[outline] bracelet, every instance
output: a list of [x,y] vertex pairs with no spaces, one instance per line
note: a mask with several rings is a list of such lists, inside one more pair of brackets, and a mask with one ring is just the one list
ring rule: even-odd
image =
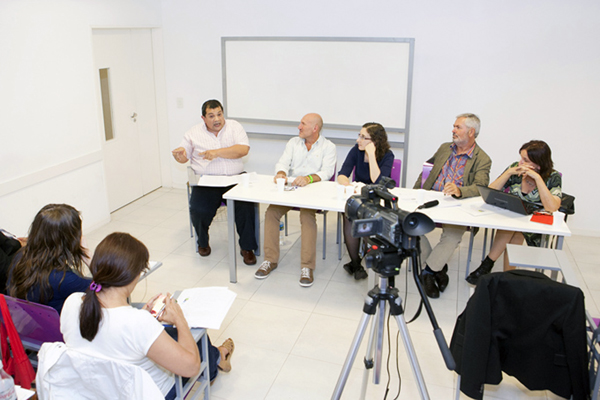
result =
[[313,179],[312,175],[308,175],[307,177],[309,181],[309,184],[313,183]]

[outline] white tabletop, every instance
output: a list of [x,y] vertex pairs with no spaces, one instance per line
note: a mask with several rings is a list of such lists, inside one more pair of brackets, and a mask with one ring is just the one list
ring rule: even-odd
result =
[[[424,191],[424,202],[432,200],[439,200],[440,205],[427,209],[417,210],[427,215],[436,223],[446,223],[456,225],[536,233],[563,236],[571,236],[571,232],[563,219],[557,225],[550,225],[531,221],[531,215],[524,215],[486,204],[480,196],[464,199],[456,199],[450,196],[444,196],[442,192]],[[399,197],[398,204],[400,208],[409,211],[414,211],[418,205],[417,198],[419,191],[411,189],[395,188],[390,191]]]
[[[398,205],[401,209],[411,212],[416,210],[418,196],[423,195],[423,202],[436,199],[441,203],[437,206],[429,209],[417,210],[429,216],[435,223],[446,223],[455,225],[507,230],[564,236],[571,236],[570,230],[563,221],[556,225],[543,224],[530,221],[531,217],[519,214],[485,204],[481,197],[458,200],[435,191],[420,191],[402,188],[395,188],[390,191],[399,197]],[[331,211],[344,213],[346,201],[349,195],[339,196],[338,191],[338,183],[329,181],[315,183],[289,191],[278,192],[273,175],[253,175],[248,185],[239,184],[224,194],[223,198],[229,201],[234,200]],[[236,282],[237,270],[235,234],[234,234],[233,207],[228,207],[228,219],[230,270],[231,282]]]
[[249,183],[248,187],[239,184],[224,194],[223,198],[228,199],[286,206],[342,212],[344,211],[346,200],[348,196],[338,197],[337,188],[338,184],[332,181],[318,182],[290,191],[278,192],[276,184],[272,175],[256,175]]

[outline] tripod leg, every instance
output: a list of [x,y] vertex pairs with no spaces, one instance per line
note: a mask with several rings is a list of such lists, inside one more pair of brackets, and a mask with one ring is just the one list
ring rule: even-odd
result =
[[364,313],[358,327],[347,357],[342,369],[332,396],[332,400],[336,400],[340,399],[344,387],[346,383],[353,363],[355,359],[364,335],[367,326],[371,317],[371,314]]
[[363,379],[361,389],[361,394],[359,399],[365,399],[368,382],[369,373],[373,366],[374,344],[375,332],[378,325],[374,322],[371,326],[370,333],[367,344],[367,354],[364,360],[365,365],[365,369],[363,373]]
[[376,335],[376,346],[374,371],[373,382],[378,385],[380,381],[382,358],[383,339],[385,332],[384,326],[386,311],[387,313],[387,303],[385,299],[380,300],[377,317],[375,323],[377,324]]
[[410,361],[414,377],[415,377],[422,400],[429,400],[429,397],[425,383],[411,339],[408,330],[407,325],[402,314],[398,315],[394,315],[396,320],[403,340],[404,346]]

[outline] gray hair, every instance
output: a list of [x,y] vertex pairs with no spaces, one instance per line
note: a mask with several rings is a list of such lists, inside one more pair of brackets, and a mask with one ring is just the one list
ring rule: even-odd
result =
[[479,133],[481,123],[479,118],[477,115],[470,113],[464,113],[457,116],[456,115],[457,120],[459,118],[465,118],[465,124],[470,130],[471,128],[475,129],[475,137],[476,139]]

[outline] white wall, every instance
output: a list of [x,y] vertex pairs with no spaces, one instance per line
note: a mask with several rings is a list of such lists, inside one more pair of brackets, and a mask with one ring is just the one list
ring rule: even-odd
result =
[[[200,120],[200,105],[208,98],[222,98],[220,40],[221,36],[308,36],[411,37],[416,39],[409,151],[407,183],[412,184],[419,172],[421,163],[432,155],[440,142],[450,140],[451,128],[457,113],[475,112],[483,119],[479,143],[494,160],[491,174],[493,180],[511,162],[517,159],[519,146],[530,139],[544,139],[552,148],[556,168],[564,174],[564,190],[576,196],[577,214],[570,219],[570,226],[574,233],[600,235],[600,217],[595,209],[597,192],[592,166],[600,143],[598,128],[600,124],[600,46],[596,43],[600,33],[600,3],[593,0],[566,2],[561,0],[485,2],[473,0],[460,0],[452,2],[411,0],[344,1],[316,0],[293,2],[274,0],[213,2],[190,0],[161,0],[162,11],[170,137],[171,146],[176,148],[184,131]],[[262,139],[254,142],[246,166],[261,172],[272,171],[273,146]],[[172,162],[173,178],[176,185],[185,181],[184,168]],[[177,108],[177,98],[183,99],[183,108]],[[377,60],[373,60],[373,73],[377,73]],[[385,101],[385,99],[365,99],[365,101]],[[311,60],[297,60],[307,64]]]
[[0,171],[0,226],[19,235],[25,235],[34,216],[41,207],[50,202],[63,202],[71,204],[83,213],[84,231],[106,222],[109,218],[101,151],[102,147],[95,90],[97,76],[94,70],[91,33],[93,27],[160,27],[160,9],[158,1],[144,0],[51,0],[1,0],[0,5],[0,159],[3,167]]

